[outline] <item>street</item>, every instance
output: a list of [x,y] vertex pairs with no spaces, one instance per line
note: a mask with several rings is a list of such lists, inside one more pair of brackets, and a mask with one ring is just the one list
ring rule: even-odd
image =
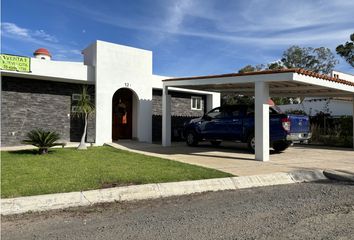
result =
[[34,213],[17,216],[2,217],[1,236],[3,240],[8,239],[126,239],[269,239],[353,239],[354,233],[354,183],[322,182],[320,183],[306,183],[246,189],[233,191],[215,192],[163,199],[142,201],[127,203],[115,203],[98,205],[90,207],[40,213]]

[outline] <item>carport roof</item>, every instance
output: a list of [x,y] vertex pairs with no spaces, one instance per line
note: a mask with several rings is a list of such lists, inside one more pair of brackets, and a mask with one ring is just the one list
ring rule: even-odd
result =
[[347,79],[341,79],[322,74],[317,73],[298,68],[293,69],[270,70],[244,73],[234,73],[217,75],[201,76],[175,78],[163,80],[165,86],[178,87],[199,90],[221,92],[229,92],[254,96],[254,83],[261,81],[268,82],[271,96],[354,96],[354,81]]

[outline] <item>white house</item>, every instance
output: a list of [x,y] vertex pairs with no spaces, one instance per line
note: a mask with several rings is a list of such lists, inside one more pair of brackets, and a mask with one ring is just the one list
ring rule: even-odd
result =
[[265,161],[269,160],[269,108],[268,101],[270,97],[285,97],[289,96],[310,97],[337,97],[354,98],[354,81],[351,75],[336,72],[331,76],[323,75],[300,69],[291,69],[267,71],[240,74],[236,73],[218,75],[175,78],[154,75],[152,71],[152,51],[124,46],[98,40],[83,50],[84,62],[74,62],[52,61],[50,54],[46,49],[39,49],[34,53],[35,58],[16,56],[5,54],[0,54],[1,84],[1,146],[19,145],[27,132],[35,128],[42,128],[59,132],[65,141],[79,141],[83,128],[82,120],[72,118],[76,102],[80,97],[81,86],[87,85],[91,97],[96,107],[95,113],[89,121],[87,141],[99,145],[121,139],[134,139],[145,142],[159,141],[164,146],[170,146],[171,139],[180,137],[180,130],[188,119],[203,115],[206,111],[220,105],[220,92],[229,92],[255,97],[255,159]]
[[[65,141],[77,141],[82,132],[82,121],[72,118],[71,114],[75,109],[75,102],[80,96],[80,90],[83,85],[90,85],[89,89],[96,106],[95,114],[90,120],[87,140],[98,145],[120,139],[134,139],[145,142],[161,141],[161,118],[162,80],[170,77],[154,75],[152,71],[153,56],[151,51],[100,41],[96,41],[82,51],[84,62],[75,62],[53,61],[48,50],[39,48],[34,54],[35,58],[24,58],[3,54],[1,72],[2,81],[1,124],[1,146],[18,145],[25,136],[27,132],[35,128],[43,128],[59,132]],[[178,135],[183,122],[193,117],[201,116],[207,110],[220,105],[220,94],[212,92],[177,89],[171,89],[170,93],[173,101],[172,112],[173,118],[172,123],[174,127],[172,134]],[[10,65],[22,60],[29,62],[28,69],[12,68]],[[16,58],[12,63],[10,57]]]

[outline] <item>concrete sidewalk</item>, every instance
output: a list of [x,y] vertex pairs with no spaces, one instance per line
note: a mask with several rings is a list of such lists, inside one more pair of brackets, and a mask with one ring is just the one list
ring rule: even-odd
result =
[[[38,148],[32,145],[19,145],[21,146],[16,146],[0,147],[0,151],[12,151],[27,150],[38,149]],[[64,148],[75,148],[79,146],[80,143],[78,142],[66,142]],[[63,148],[62,146],[55,146],[52,148]],[[91,144],[86,142],[87,146],[90,146]]]
[[254,155],[250,154],[242,144],[230,143],[224,143],[219,147],[212,147],[208,142],[197,147],[189,147],[182,143],[174,143],[169,147],[163,147],[159,144],[152,144],[144,143],[128,140],[121,140],[115,143],[107,144],[116,148],[177,161],[215,169],[230,173],[239,176],[266,174],[277,172],[288,172],[298,170],[310,170],[319,169],[344,170],[354,172],[354,151],[350,149],[324,147],[307,145],[300,145],[289,148],[281,153],[276,153],[271,151],[270,162],[262,162],[254,160]]

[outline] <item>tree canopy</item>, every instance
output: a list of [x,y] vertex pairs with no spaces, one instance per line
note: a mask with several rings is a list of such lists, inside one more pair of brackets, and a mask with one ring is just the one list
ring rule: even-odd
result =
[[265,65],[258,65],[254,66],[250,65],[246,65],[246,66],[240,69],[239,69],[238,73],[242,73],[251,72],[259,71],[263,70],[264,66]]
[[[294,45],[284,51],[280,60],[266,64],[267,65],[262,64],[254,66],[250,65],[247,65],[239,70],[238,73],[254,72],[264,70],[273,70],[291,68],[300,68],[318,73],[329,74],[334,68],[338,62],[334,55],[329,48],[321,47],[317,48],[307,47],[301,47]],[[342,45],[338,46],[336,50],[338,54],[339,49],[346,59],[353,67],[354,63],[354,47],[353,43],[354,37],[354,33],[351,36],[352,43],[347,42],[344,46]],[[226,103],[253,102],[253,98],[237,95],[223,94],[223,102]],[[281,97],[277,97],[272,100],[278,105],[302,102],[299,98]]]
[[286,50],[283,54],[281,61],[286,68],[301,68],[312,71],[317,73],[328,74],[332,71],[338,62],[333,54],[329,48],[321,47],[317,48],[307,47],[301,47],[294,45]]
[[354,34],[353,32],[350,36],[350,40],[352,40],[348,42],[348,40],[344,45],[342,44],[337,46],[336,51],[338,55],[339,55],[343,58],[353,67],[354,67]]
[[333,54],[329,48],[321,47],[317,48],[307,47],[301,47],[294,45],[289,48],[283,52],[281,60],[269,63],[266,65],[262,64],[254,66],[248,65],[242,68],[237,72],[241,73],[250,72],[265,70],[272,70],[288,68],[301,68],[312,71],[318,73],[329,74],[334,68],[338,62]]

